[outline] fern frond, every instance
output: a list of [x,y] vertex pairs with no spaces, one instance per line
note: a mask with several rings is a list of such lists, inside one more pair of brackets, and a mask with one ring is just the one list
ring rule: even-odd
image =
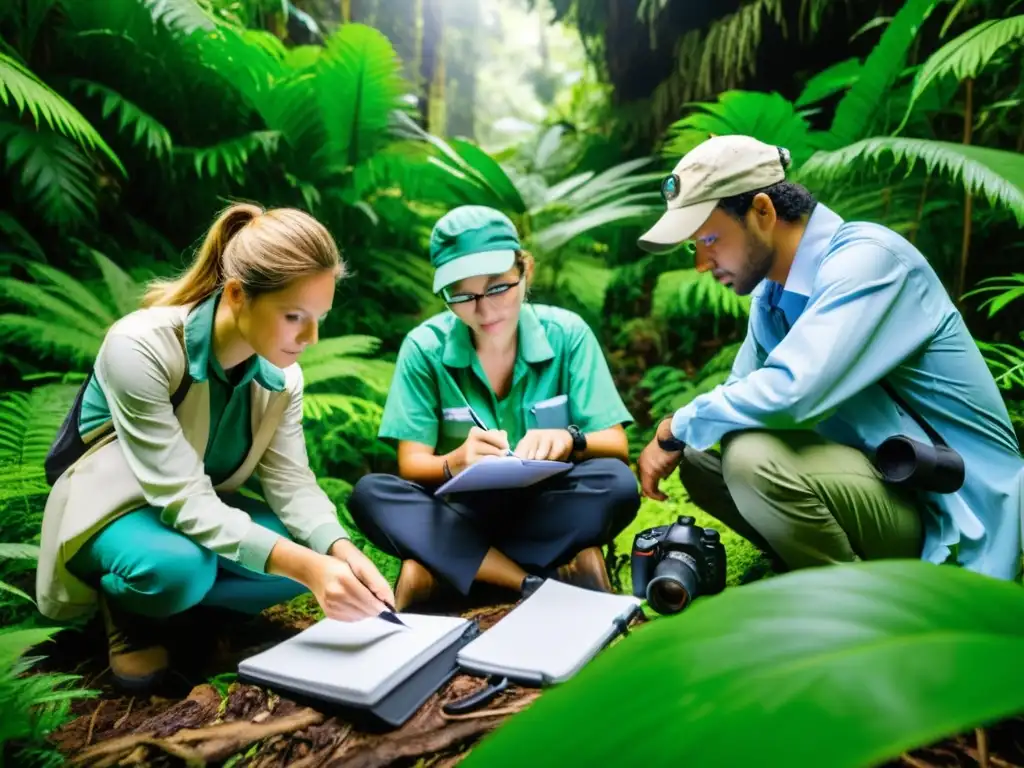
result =
[[149,10],[154,22],[183,33],[187,36],[199,30],[206,32],[212,31],[215,27],[214,20],[193,0],[142,0],[143,5]]
[[560,221],[532,234],[529,240],[532,247],[543,252],[550,252],[564,245],[579,236],[602,226],[612,223],[625,224],[629,222],[638,222],[652,219],[663,211],[663,205],[647,204],[622,204],[616,201],[589,210],[579,215]]
[[659,275],[652,300],[652,316],[657,318],[692,317],[708,314],[716,318],[728,317],[743,318],[749,313],[750,297],[738,295],[728,287],[721,284],[708,272],[700,273],[693,269],[667,271]]
[[332,415],[340,413],[350,420],[357,421],[374,420],[378,423],[383,413],[383,406],[362,398],[338,394],[320,394],[306,393],[303,398],[303,407],[304,417],[313,421],[321,421]]
[[158,158],[168,156],[172,149],[172,139],[166,127],[139,107],[108,87],[89,81],[76,79],[70,82],[72,89],[80,89],[85,91],[87,95],[101,99],[102,115],[105,119],[117,114],[118,130],[122,132],[134,126],[134,130],[131,136],[133,143],[137,145],[141,143]]
[[979,281],[978,287],[964,294],[962,298],[965,299],[988,293],[996,293],[979,305],[979,309],[988,308],[988,314],[990,318],[1003,309],[1014,300],[1024,297],[1024,274],[1017,273],[1010,276],[989,277]]
[[245,167],[252,156],[261,151],[269,158],[277,149],[280,133],[276,131],[254,131],[242,136],[223,141],[209,147],[198,148],[176,147],[173,154],[191,159],[196,174],[201,178],[205,175],[212,179],[216,177],[220,168],[238,182],[243,182]]
[[40,126],[40,117],[55,131],[76,142],[85,149],[97,149],[110,159],[122,174],[127,174],[120,160],[95,129],[76,108],[39,79],[34,73],[10,56],[0,53],[0,101],[9,106],[14,102],[20,115],[27,111],[32,115],[37,131]]
[[863,140],[834,151],[815,153],[798,172],[799,179],[806,183],[818,181],[827,182],[841,178],[851,167],[880,159],[884,154],[891,154],[896,163],[907,161],[909,171],[917,162],[922,162],[929,172],[939,170],[955,183],[960,183],[972,194],[984,196],[993,205],[1006,206],[1015,216],[1019,224],[1024,224],[1024,154],[976,146],[929,140],[893,137],[877,137]]
[[46,256],[41,246],[34,236],[12,215],[5,211],[0,211],[0,231],[9,236],[9,241],[31,257],[39,261],[46,261]]
[[0,144],[6,143],[7,166],[13,169],[20,163],[20,181],[32,203],[50,223],[61,228],[77,226],[96,216],[96,203],[94,173],[86,157],[68,140],[55,132],[37,132],[25,125],[0,122]]
[[42,468],[45,457],[74,398],[78,388],[74,385],[53,384],[37,387],[29,392],[14,391],[0,395],[0,465],[10,465],[31,468]]
[[981,22],[946,44],[928,58],[917,74],[906,112],[897,132],[904,127],[917,100],[932,83],[943,76],[951,74],[959,80],[977,77],[1000,49],[1012,42],[1019,41],[1024,37],[1024,14],[1004,19],[992,19]]
[[0,318],[0,340],[5,345],[14,342],[21,343],[31,348],[35,355],[46,356],[64,361],[74,370],[86,370],[95,358],[103,337],[83,333],[69,328],[56,320],[38,318],[25,315],[3,314]]

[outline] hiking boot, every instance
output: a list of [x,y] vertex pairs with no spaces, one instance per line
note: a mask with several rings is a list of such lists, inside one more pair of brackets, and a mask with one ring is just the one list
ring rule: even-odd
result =
[[118,685],[125,690],[135,693],[142,692],[161,681],[170,665],[167,649],[157,638],[156,625],[152,619],[123,611],[110,605],[106,596],[101,594],[99,601],[108,643],[108,655],[111,672]]
[[594,546],[583,550],[576,555],[571,562],[558,568],[556,578],[560,581],[576,586],[594,591],[609,592],[613,591],[607,572],[602,552],[600,547]]
[[426,601],[436,593],[439,585],[433,574],[417,561],[411,559],[403,560],[395,591],[395,609],[400,612],[406,610],[413,604]]

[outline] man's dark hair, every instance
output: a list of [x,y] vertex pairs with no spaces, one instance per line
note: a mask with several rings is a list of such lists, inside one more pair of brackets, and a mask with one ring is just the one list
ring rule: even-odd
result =
[[813,195],[803,186],[793,182],[782,181],[768,187],[725,198],[719,201],[718,207],[741,221],[750,209],[756,195],[763,192],[770,198],[779,218],[787,222],[794,222],[812,211],[817,202]]

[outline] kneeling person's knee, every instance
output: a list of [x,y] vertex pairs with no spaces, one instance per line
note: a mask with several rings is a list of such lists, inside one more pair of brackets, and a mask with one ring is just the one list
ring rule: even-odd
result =
[[200,603],[213,586],[217,577],[217,554],[185,538],[181,537],[162,542],[161,547],[150,552],[144,565],[129,578],[131,589],[136,595],[135,610],[139,613],[154,616],[168,616],[182,612]]

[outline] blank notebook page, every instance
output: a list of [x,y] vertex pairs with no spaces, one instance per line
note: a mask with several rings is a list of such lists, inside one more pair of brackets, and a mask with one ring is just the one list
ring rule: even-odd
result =
[[641,601],[636,597],[592,591],[548,579],[530,596],[488,630],[465,646],[459,653],[459,663],[472,671],[487,674],[500,674],[530,680],[542,675],[551,682],[561,682],[575,674],[618,630],[616,619],[626,619]]
[[373,704],[406,677],[405,670],[415,671],[422,659],[433,655],[433,651],[464,630],[469,621],[458,617],[398,613],[408,629],[375,617],[356,622],[343,622],[327,619],[269,649],[244,660],[239,666],[239,672],[279,685],[355,704]]

